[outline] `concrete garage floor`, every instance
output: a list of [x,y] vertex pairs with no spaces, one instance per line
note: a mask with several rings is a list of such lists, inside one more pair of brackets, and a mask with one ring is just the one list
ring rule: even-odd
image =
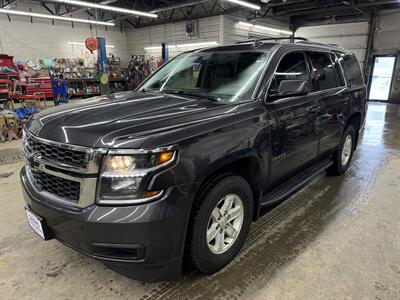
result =
[[[208,277],[186,272],[178,282],[147,284],[128,279],[107,269],[101,264],[74,251],[54,240],[45,243],[32,232],[25,221],[24,204],[19,187],[18,172],[22,165],[22,160],[6,165],[0,161],[0,299],[145,299],[380,299],[400,299],[400,106],[371,103],[369,107],[366,128],[349,173],[340,177],[328,177],[323,173],[308,186],[269,212],[253,226],[244,249],[234,262],[217,274]],[[21,149],[19,141],[0,145],[0,157],[5,147]],[[3,178],[8,171],[14,173],[7,178]]]

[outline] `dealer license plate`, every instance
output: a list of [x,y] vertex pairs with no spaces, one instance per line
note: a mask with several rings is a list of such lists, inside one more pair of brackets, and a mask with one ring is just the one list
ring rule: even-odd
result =
[[45,236],[43,223],[43,219],[39,217],[32,212],[27,208],[25,208],[25,210],[28,222],[33,231],[38,234],[41,238],[45,240],[46,239]]

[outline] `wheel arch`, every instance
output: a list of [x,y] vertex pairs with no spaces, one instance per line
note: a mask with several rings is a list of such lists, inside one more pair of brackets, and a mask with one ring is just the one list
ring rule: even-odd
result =
[[356,149],[358,142],[359,137],[359,133],[361,126],[361,114],[360,112],[356,112],[352,114],[347,121],[346,124],[345,128],[346,128],[350,125],[354,125],[353,126],[355,130],[355,138],[354,149]]
[[208,188],[223,178],[230,175],[237,175],[243,177],[249,184],[253,192],[254,210],[253,220],[255,220],[258,213],[259,201],[261,197],[262,189],[260,179],[260,171],[261,173],[259,158],[253,155],[239,157],[214,163],[211,167],[210,165],[196,181],[200,183],[194,194],[194,198],[191,210],[191,214],[196,206],[200,204],[199,200],[202,194],[207,192]]
[[193,202],[190,210],[185,239],[184,250],[184,261],[185,265],[189,262],[188,255],[189,255],[188,242],[190,238],[190,227],[192,226],[192,222],[194,218],[194,214],[201,203],[200,199],[219,181],[228,176],[237,175],[243,177],[249,184],[253,193],[254,206],[252,220],[256,221],[259,213],[260,202],[262,191],[261,185],[258,181],[260,172],[260,166],[258,158],[254,156],[246,156],[230,160],[226,160],[225,163],[219,163],[213,166],[209,166],[207,169],[197,182],[200,182],[196,190],[193,194]]

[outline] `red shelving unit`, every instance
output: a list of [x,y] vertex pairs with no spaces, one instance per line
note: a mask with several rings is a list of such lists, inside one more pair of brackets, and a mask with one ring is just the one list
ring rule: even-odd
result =
[[[0,54],[0,67],[7,67],[16,71],[17,71],[17,69],[13,62],[13,56],[9,56],[4,54]],[[8,81],[16,80],[18,81],[20,80],[20,76],[18,72],[1,72],[0,70],[0,74],[3,80],[6,75]]]
[[27,93],[28,95],[32,95],[35,93],[40,92],[45,94],[46,99],[53,99],[53,91],[50,77],[40,77],[36,78],[30,78],[28,83],[37,85],[38,86],[27,87]]

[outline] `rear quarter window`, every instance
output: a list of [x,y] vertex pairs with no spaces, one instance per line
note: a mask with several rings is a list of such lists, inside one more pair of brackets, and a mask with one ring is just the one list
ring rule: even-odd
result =
[[362,74],[360,66],[356,58],[353,54],[341,53],[336,53],[341,64],[344,72],[344,74],[348,83],[352,85],[364,85],[363,75]]
[[313,73],[313,84],[316,91],[320,91],[338,87],[344,86],[344,81],[342,73],[335,56],[333,54],[325,52],[309,52],[308,54],[309,56]]

